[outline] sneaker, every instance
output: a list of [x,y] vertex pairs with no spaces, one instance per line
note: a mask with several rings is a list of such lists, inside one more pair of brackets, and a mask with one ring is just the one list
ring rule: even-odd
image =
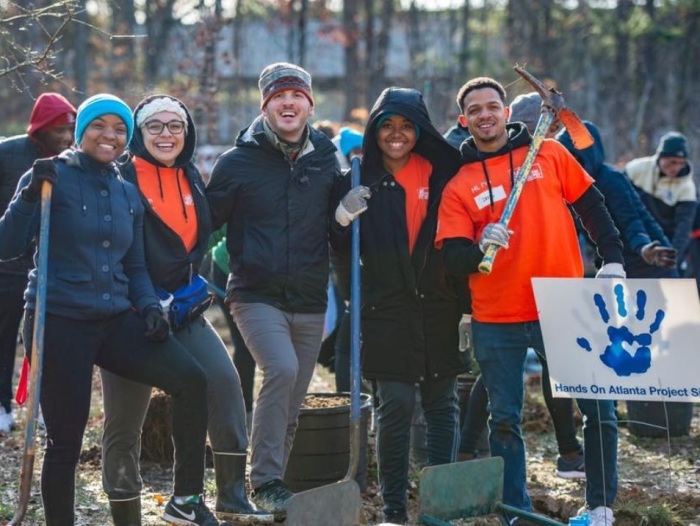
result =
[[186,503],[180,504],[176,503],[173,496],[166,506],[162,518],[164,521],[172,525],[183,526],[220,526],[220,522],[215,517],[207,507],[204,500],[200,495],[195,498],[188,499]]
[[584,456],[583,452],[580,452],[574,459],[568,460],[561,456],[557,457],[557,464],[556,475],[561,478],[568,479],[586,479]]
[[15,423],[14,418],[11,412],[7,412],[3,406],[0,406],[0,435],[5,434],[9,434],[13,428]]
[[599,506],[594,509],[589,511],[589,526],[612,526],[614,522],[614,515],[613,510],[609,508],[604,506]]
[[383,512],[383,519],[382,524],[400,525],[404,525],[408,524],[407,514],[405,510],[391,510]]
[[280,479],[274,479],[253,490],[251,498],[258,507],[268,511],[273,514],[276,521],[286,518],[287,509],[289,502],[294,495]]

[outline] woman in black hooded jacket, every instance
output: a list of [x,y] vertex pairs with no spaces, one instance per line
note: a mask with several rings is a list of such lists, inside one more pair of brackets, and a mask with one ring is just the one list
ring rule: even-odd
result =
[[[137,186],[145,209],[144,240],[147,269],[156,288],[171,294],[179,288],[193,282],[207,248],[211,229],[211,214],[204,192],[204,184],[194,163],[196,130],[189,111],[181,101],[168,95],[151,95],[142,100],[134,111],[135,130],[128,149],[129,157],[122,169],[125,178]],[[200,313],[171,328],[174,338],[204,369],[208,382],[208,432],[213,452],[217,490],[216,513],[222,520],[272,522],[272,515],[255,507],[248,499],[245,484],[248,440],[243,399],[239,377],[226,347],[214,328]],[[149,403],[150,387],[138,384],[102,370],[105,413],[103,444],[103,486],[109,497],[115,526],[134,526],[140,524],[140,501],[141,481],[138,464],[141,429]],[[163,518],[176,524],[220,524],[203,510],[187,522],[187,509],[174,500],[165,507]]]
[[432,124],[420,92],[413,89],[391,87],[383,91],[372,109],[364,137],[361,184],[369,189],[371,197],[361,219],[362,297],[362,369],[365,377],[376,381],[379,401],[377,443],[378,463],[385,521],[398,524],[407,522],[406,493],[408,485],[409,437],[417,384],[427,424],[428,464],[433,465],[454,462],[459,442],[459,411],[456,390],[456,377],[467,369],[464,355],[458,351],[458,325],[461,315],[457,289],[445,273],[442,252],[434,247],[438,206],[443,188],[460,166],[459,152],[445,141]]

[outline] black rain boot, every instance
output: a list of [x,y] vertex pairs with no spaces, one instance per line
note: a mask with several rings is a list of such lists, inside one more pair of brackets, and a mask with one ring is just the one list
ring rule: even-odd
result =
[[117,526],[141,526],[141,502],[140,497],[128,500],[110,500],[109,503],[114,525]]
[[215,511],[219,519],[244,523],[272,523],[274,519],[272,514],[255,506],[248,498],[245,485],[246,477],[246,454],[228,454],[214,453],[214,463],[217,492]]

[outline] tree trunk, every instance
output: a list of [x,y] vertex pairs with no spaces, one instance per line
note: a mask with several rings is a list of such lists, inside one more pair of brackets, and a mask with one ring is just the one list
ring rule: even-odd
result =
[[133,75],[135,63],[134,42],[129,36],[135,34],[136,21],[134,3],[129,1],[111,4],[112,8],[111,28],[112,40],[112,65],[110,69],[112,88],[118,92],[124,92],[134,81]]
[[363,73],[365,91],[364,96],[367,107],[371,105],[373,101],[372,94],[371,78],[375,69],[376,56],[375,23],[374,0],[364,0],[365,14],[365,65]]
[[[75,78],[75,85],[76,91],[84,96],[88,95],[88,72],[89,54],[87,34],[87,26],[83,23],[77,23],[75,30],[74,62]],[[86,0],[79,0],[79,9],[75,16],[79,21],[86,22]]]
[[358,48],[358,38],[359,30],[357,16],[358,18],[358,3],[354,0],[344,0],[342,13],[343,19],[344,51],[345,76],[344,89],[345,101],[344,120],[349,121],[353,110],[361,105],[360,98],[362,91],[361,80],[363,76],[359,74],[360,70]]
[[381,24],[377,39],[377,49],[375,66],[370,79],[370,104],[372,104],[386,85],[386,62],[390,38],[389,32],[392,26],[394,11],[394,0],[382,0]]
[[151,89],[158,79],[158,71],[161,60],[160,50],[166,49],[167,38],[175,22],[173,11],[175,0],[146,0],[146,23],[147,35],[145,68],[146,89]]

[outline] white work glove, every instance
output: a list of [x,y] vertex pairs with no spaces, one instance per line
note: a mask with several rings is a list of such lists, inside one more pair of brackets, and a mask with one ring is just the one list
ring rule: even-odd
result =
[[469,314],[463,314],[461,319],[458,325],[459,343],[458,347],[460,352],[465,352],[473,348],[472,331],[472,316]]
[[509,238],[513,231],[509,230],[501,223],[488,223],[482,232],[479,242],[479,247],[482,252],[485,253],[489,245],[496,245],[507,249],[509,246]]
[[358,185],[350,190],[341,200],[335,212],[335,218],[338,223],[346,228],[352,221],[367,209],[367,201],[371,196],[371,192],[369,188],[361,185]]
[[670,269],[675,268],[676,264],[677,253],[676,249],[669,247],[661,246],[659,241],[654,241],[641,248],[640,255],[645,262],[650,265]]
[[609,263],[602,265],[596,274],[595,278],[626,278],[626,274],[623,267],[621,263]]

